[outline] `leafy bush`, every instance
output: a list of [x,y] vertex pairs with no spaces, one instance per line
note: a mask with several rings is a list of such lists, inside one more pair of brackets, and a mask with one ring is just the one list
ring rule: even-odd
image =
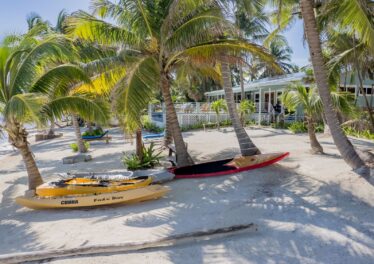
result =
[[[72,143],[71,145],[70,143],[70,148],[71,148],[73,152],[78,152],[78,147],[77,143]],[[89,150],[90,145],[89,142],[84,142],[84,144],[87,150],[88,148]]]
[[142,163],[138,156],[135,154],[133,154],[129,156],[125,156],[123,159],[124,164],[127,168],[129,170],[136,170],[142,168]]
[[359,138],[363,138],[371,140],[374,140],[374,134],[369,131],[371,130],[367,130],[359,131],[351,127],[343,127],[343,129],[346,135],[348,135]]
[[143,128],[147,131],[155,133],[161,133],[164,129],[159,127],[155,124],[150,121],[148,116],[143,116],[142,119]]
[[154,143],[152,142],[148,148],[144,146],[142,147],[143,157],[141,161],[138,156],[135,154],[133,154],[129,156],[124,156],[123,161],[124,165],[126,166],[128,170],[135,170],[139,169],[152,168],[160,163],[161,153],[161,151],[157,152],[156,151]]
[[98,128],[94,129],[91,133],[90,131],[86,131],[82,133],[82,136],[99,136],[103,134],[104,132],[102,128]]
[[290,125],[289,123],[283,122],[278,122],[276,123],[272,123],[271,126],[272,128],[279,129],[289,129]]
[[322,123],[318,123],[315,127],[315,132],[318,133],[323,133],[324,131],[324,124]]
[[304,122],[300,121],[296,121],[298,122],[294,122],[289,125],[288,129],[294,133],[296,134],[299,133],[305,133],[307,132],[307,128]]

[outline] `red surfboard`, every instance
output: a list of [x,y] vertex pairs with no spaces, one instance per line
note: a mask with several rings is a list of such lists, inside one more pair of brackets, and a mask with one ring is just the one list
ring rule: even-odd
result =
[[262,154],[250,156],[242,156],[234,158],[210,162],[198,164],[190,166],[180,167],[174,167],[169,170],[171,173],[175,174],[175,179],[190,178],[199,178],[219,176],[236,173],[253,169],[264,167],[275,163],[283,159],[289,155],[289,152],[285,152],[283,153],[276,153]]

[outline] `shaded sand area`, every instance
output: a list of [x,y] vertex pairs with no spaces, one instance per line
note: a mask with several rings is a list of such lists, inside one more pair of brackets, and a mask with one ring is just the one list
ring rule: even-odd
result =
[[[290,157],[276,165],[228,176],[205,179],[193,179],[179,180],[167,183],[172,190],[166,197],[159,200],[128,206],[113,206],[90,209],[35,211],[22,208],[12,201],[27,188],[27,180],[21,157],[15,153],[2,152],[0,158],[0,254],[50,249],[58,249],[103,244],[147,241],[171,235],[241,224],[254,223],[258,225],[259,231],[217,240],[124,254],[100,255],[50,260],[54,263],[288,263],[374,263],[374,187],[351,171],[340,157],[330,137],[319,137],[327,155],[310,155],[307,135],[293,135],[286,131],[263,128],[246,130],[263,152],[290,151]],[[90,162],[63,166],[61,158],[72,154],[69,145],[74,139],[72,129],[59,130],[65,134],[62,138],[36,143],[30,138],[37,162],[46,181],[57,178],[51,174],[73,170],[92,170],[99,171],[123,169],[121,159],[122,153],[135,147],[125,143],[122,136],[116,128],[111,131],[113,139],[109,145],[93,141],[91,153],[94,159]],[[232,129],[228,128],[226,133],[215,131],[200,131],[184,133],[191,154],[198,162],[231,157],[238,152],[237,142]],[[362,140],[351,139],[356,146],[365,150],[374,148],[374,143]]]

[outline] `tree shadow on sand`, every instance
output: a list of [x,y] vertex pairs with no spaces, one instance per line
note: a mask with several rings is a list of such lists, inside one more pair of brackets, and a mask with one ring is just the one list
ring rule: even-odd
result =
[[[280,165],[273,166],[232,175],[212,178],[176,180],[168,183],[172,190],[165,198],[130,206],[111,206],[91,209],[34,211],[20,208],[9,200],[17,193],[20,184],[25,184],[25,179],[15,185],[10,186],[4,191],[0,211],[0,215],[6,215],[6,223],[12,223],[12,236],[7,238],[3,253],[15,252],[12,246],[17,240],[20,248],[15,251],[26,251],[49,248],[47,244],[42,244],[38,236],[38,232],[69,232],[68,225],[76,223],[76,219],[87,218],[94,219],[87,228],[85,221],[80,222],[82,229],[75,242],[84,245],[91,239],[91,231],[104,225],[116,229],[115,223],[122,223],[118,230],[142,230],[159,238],[198,230],[242,224],[255,223],[260,227],[257,233],[189,245],[166,248],[167,260],[174,263],[191,263],[224,262],[228,259],[244,262],[264,263],[268,262],[301,263],[339,263],[343,260],[347,263],[369,263],[373,260],[374,234],[372,220],[374,216],[372,207],[335,185],[327,184],[299,174]],[[213,160],[215,158],[232,157],[236,148],[229,148],[208,157]],[[61,230],[36,230],[31,226],[36,223],[46,226],[61,223]],[[69,247],[69,241],[65,241],[66,245],[61,240],[61,247]],[[139,233],[138,240],[148,239]],[[142,255],[156,250],[143,250]],[[99,160],[104,166],[108,159]],[[126,234],[120,234],[126,241]],[[104,237],[101,244],[106,242]]]

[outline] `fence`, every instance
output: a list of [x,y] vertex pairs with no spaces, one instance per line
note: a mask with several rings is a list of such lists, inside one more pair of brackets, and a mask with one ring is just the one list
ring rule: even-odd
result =
[[[176,111],[179,123],[181,127],[186,127],[195,125],[200,124],[217,123],[217,115],[211,108],[211,103],[198,103],[178,103],[174,104]],[[148,112],[149,117],[152,122],[161,127],[165,126],[166,111],[164,105],[158,104],[160,105],[149,105]],[[262,112],[253,113],[246,117],[247,121],[251,120],[255,122],[260,125],[266,123],[274,122],[276,118],[276,114],[260,111]],[[303,120],[304,116],[295,114],[286,116],[285,122],[293,122],[299,120]],[[218,118],[220,122],[230,120],[229,114],[227,112],[221,111]]]

